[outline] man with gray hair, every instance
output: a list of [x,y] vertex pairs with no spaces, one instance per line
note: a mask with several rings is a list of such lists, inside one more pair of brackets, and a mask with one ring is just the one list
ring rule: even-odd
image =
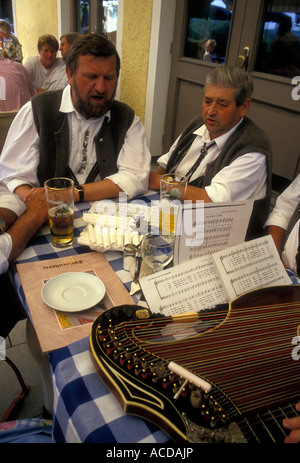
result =
[[175,172],[188,177],[188,185],[185,199],[194,201],[201,200],[208,202],[227,202],[254,199],[254,207],[247,234],[247,239],[251,239],[262,235],[264,222],[268,216],[271,196],[272,152],[270,141],[263,131],[246,116],[249,108],[253,89],[253,85],[250,75],[243,70],[236,67],[224,66],[215,67],[207,76],[202,106],[202,117],[198,116],[190,122],[166,154],[157,159],[159,166],[155,172],[150,173],[149,188],[159,189],[161,174]]

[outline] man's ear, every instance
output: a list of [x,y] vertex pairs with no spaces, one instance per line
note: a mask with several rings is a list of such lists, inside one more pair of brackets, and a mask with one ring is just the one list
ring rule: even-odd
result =
[[72,76],[69,68],[67,66],[66,68],[66,72],[69,84],[71,85],[72,83]]
[[248,111],[250,106],[251,100],[250,98],[245,98],[247,99],[243,102],[241,110],[241,117],[245,117]]

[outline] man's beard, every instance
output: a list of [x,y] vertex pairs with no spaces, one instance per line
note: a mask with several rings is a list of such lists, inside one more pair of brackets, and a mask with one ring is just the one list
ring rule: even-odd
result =
[[[85,101],[81,98],[77,89],[75,82],[72,82],[72,91],[73,103],[77,111],[83,116],[87,119],[94,118],[98,118],[103,116],[111,107],[115,97],[116,89],[111,99],[107,100],[104,100],[100,103],[96,105],[90,103],[89,98]],[[101,96],[101,93],[95,91],[92,96]]]

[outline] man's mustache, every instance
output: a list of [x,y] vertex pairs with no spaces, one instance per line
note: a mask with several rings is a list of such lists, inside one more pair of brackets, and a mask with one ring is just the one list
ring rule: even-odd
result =
[[96,97],[103,98],[105,97],[105,93],[103,92],[101,92],[95,91],[88,96],[92,97]]

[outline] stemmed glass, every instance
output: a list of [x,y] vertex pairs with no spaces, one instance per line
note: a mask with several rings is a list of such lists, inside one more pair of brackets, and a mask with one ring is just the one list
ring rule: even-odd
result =
[[149,234],[145,235],[141,243],[141,255],[146,264],[152,268],[154,272],[158,272],[162,270],[171,262],[173,258],[174,244],[174,237],[169,235],[155,235]]

